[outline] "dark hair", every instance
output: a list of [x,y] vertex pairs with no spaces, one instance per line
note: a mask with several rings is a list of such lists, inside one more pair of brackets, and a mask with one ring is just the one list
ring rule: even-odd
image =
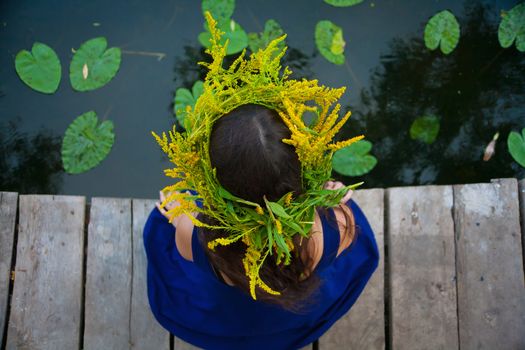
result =
[[[290,132],[276,111],[259,105],[248,104],[237,108],[221,118],[214,124],[211,135],[209,149],[212,167],[216,168],[217,179],[224,188],[236,196],[251,201],[264,204],[263,196],[272,201],[276,201],[288,192],[294,192],[294,197],[302,193],[301,165],[293,146],[283,143],[281,139],[290,138]],[[260,276],[264,282],[274,290],[281,292],[278,296],[270,295],[257,286],[256,292],[258,300],[276,304],[291,311],[299,312],[313,302],[313,294],[321,283],[315,272],[304,278],[304,273],[312,264],[312,259],[306,252],[308,245],[300,240],[300,234],[293,238],[295,247],[290,265],[276,265],[275,255],[269,255],[260,270]],[[242,263],[246,247],[241,240],[227,246],[218,246],[212,251],[207,248],[207,243],[219,237],[227,237],[228,232],[199,228],[199,238],[213,267],[223,272],[240,289],[249,294],[249,282]],[[201,215],[199,219],[210,224],[214,224],[210,218]]]

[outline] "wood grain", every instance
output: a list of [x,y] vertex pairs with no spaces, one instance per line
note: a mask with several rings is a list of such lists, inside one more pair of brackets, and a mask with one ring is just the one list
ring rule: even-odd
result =
[[131,199],[101,198],[92,198],[89,224],[88,229],[88,243],[86,273],[85,314],[84,349],[128,349],[130,340],[130,325],[132,256]]
[[380,255],[380,259],[378,267],[374,273],[362,294],[349,312],[332,326],[319,340],[319,349],[385,349],[384,292],[384,245],[383,230],[384,222],[384,191],[379,189],[355,191],[352,197],[361,208],[368,220],[374,232]]
[[490,184],[475,184],[455,186],[454,190],[458,281],[458,302],[460,343],[462,349],[525,349],[525,294],[519,218],[518,188],[516,179],[503,179]]
[[393,349],[458,349],[458,344],[455,269],[454,227],[452,214],[453,194],[451,186],[426,186],[424,187],[414,187],[392,188],[387,190],[389,266],[391,293],[391,344]]
[[20,195],[19,224],[15,278],[7,340],[7,349],[79,349],[82,288],[82,274],[84,235],[85,205],[85,197],[38,195]]
[[[132,203],[133,213],[133,268],[130,330],[131,336],[131,348],[136,349],[169,349],[169,334],[155,319],[150,309],[147,294],[147,261],[143,241],[143,231],[145,223],[151,211],[154,207],[155,200],[146,200],[134,199]],[[179,350],[179,347],[174,348]]]
[[11,267],[15,230],[15,225],[17,208],[18,194],[13,192],[0,192],[0,344],[3,343],[3,332],[6,320],[8,316],[7,311],[9,292],[9,286],[11,275]]

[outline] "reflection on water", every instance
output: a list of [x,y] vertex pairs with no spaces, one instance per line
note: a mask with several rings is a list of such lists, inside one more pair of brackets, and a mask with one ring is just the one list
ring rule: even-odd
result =
[[0,189],[3,191],[12,191],[21,193],[40,194],[55,194],[59,192],[62,180],[61,176],[62,172],[62,164],[60,156],[61,141],[59,137],[53,135],[48,131],[42,130],[34,135],[29,135],[19,131],[20,118],[16,118],[7,122],[0,123]]
[[[367,187],[390,186],[405,184],[440,184],[485,181],[499,177],[525,177],[525,170],[512,160],[507,150],[506,137],[511,130],[521,130],[525,125],[523,110],[525,99],[525,56],[514,48],[502,49],[497,38],[499,19],[496,12],[488,5],[478,4],[472,5],[467,3],[463,16],[457,16],[461,26],[461,37],[458,47],[447,57],[437,51],[428,51],[421,37],[396,38],[391,42],[389,52],[381,56],[381,65],[373,72],[370,88],[362,90],[359,105],[353,108],[353,123],[348,123],[344,133],[349,136],[362,131],[374,144],[373,152],[379,160],[377,167],[368,175],[364,177]],[[409,130],[412,120],[427,114],[434,114],[441,119],[441,128],[436,142],[430,146],[410,139]],[[496,155],[488,162],[482,162],[483,150],[497,130],[502,136],[496,146]]]

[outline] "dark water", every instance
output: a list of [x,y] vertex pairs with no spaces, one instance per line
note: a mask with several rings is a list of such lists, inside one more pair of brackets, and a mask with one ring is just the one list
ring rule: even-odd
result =
[[[480,182],[499,177],[525,177],[525,171],[508,154],[506,140],[509,131],[525,128],[525,55],[512,48],[502,50],[496,38],[500,11],[512,8],[519,1],[400,1],[367,1],[355,7],[338,9],[317,0],[276,1],[272,0],[238,0],[233,18],[248,32],[262,31],[265,20],[276,19],[288,34],[289,53],[285,63],[291,66],[297,77],[318,78],[324,85],[349,87],[341,103],[354,114],[343,133],[348,136],[363,132],[374,144],[373,153],[379,161],[375,169],[366,176],[345,181],[365,180],[365,187],[381,187],[417,184],[442,184]],[[161,171],[170,165],[150,135],[151,129],[158,132],[170,129],[174,121],[171,102],[176,87],[188,87],[203,74],[194,63],[206,58],[197,41],[203,22],[199,0],[156,1],[2,0],[0,7],[0,189],[25,193],[51,193],[98,196],[136,197],[154,198],[159,189],[170,182]],[[111,119],[115,125],[116,141],[110,154],[98,167],[79,175],[66,175],[61,168],[60,149],[62,134],[75,117],[89,110],[95,110],[101,119]],[[166,55],[161,61],[154,56],[124,53],[120,70],[115,78],[103,88],[87,93],[74,93],[69,84],[68,69],[72,54],[71,49],[96,36],[106,36],[110,46],[117,46],[127,51],[159,52]],[[30,49],[34,41],[44,42],[54,48],[62,63],[63,74],[59,90],[54,95],[44,95],[31,90],[20,81],[14,69],[14,57],[20,49]],[[422,41],[423,26],[432,15],[443,9],[451,9],[461,24],[461,37],[458,47],[448,56],[426,49]],[[316,52],[313,34],[316,22],[327,18],[344,29],[347,63],[341,67],[331,64]],[[414,118],[429,113],[437,115],[442,122],[436,143],[429,145],[410,140],[408,131]],[[484,148],[497,130],[501,135],[493,158],[488,163],[481,160]]]

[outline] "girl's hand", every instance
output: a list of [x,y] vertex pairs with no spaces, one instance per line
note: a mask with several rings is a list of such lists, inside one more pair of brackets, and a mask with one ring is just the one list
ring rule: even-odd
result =
[[[181,204],[177,201],[172,201],[168,203],[167,203],[165,207],[161,207],[161,204],[166,198],[165,194],[161,191],[159,191],[159,193],[160,201],[155,203],[156,206],[160,213],[169,220],[171,216],[166,212],[180,205]],[[180,216],[173,218],[172,224],[177,227],[180,217]],[[172,193],[170,192],[169,191],[168,195]]]
[[[345,186],[342,182],[336,181],[329,181],[325,183],[324,188],[325,189],[332,190],[336,190],[345,187]],[[349,190],[341,200],[339,203],[344,204],[349,201],[354,191],[350,190]]]

